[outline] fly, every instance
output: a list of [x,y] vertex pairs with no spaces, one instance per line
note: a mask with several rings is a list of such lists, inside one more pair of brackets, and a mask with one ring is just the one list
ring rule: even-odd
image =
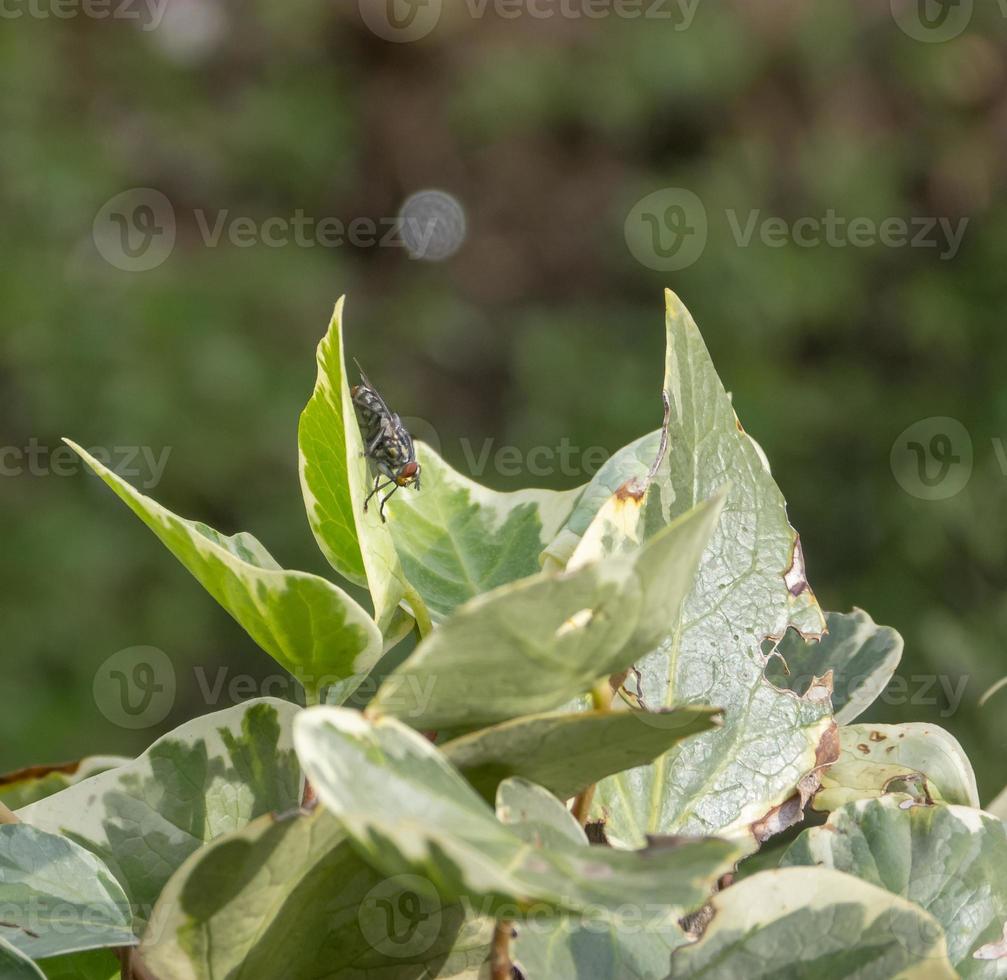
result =
[[373,488],[365,500],[363,508],[365,513],[372,497],[391,486],[390,492],[380,500],[379,512],[382,522],[386,521],[384,509],[386,503],[399,487],[412,486],[418,491],[420,487],[420,465],[417,461],[412,438],[398,415],[392,412],[364,373],[359,363],[355,361],[362,382],[350,389],[355,412],[365,445],[364,455],[377,471]]

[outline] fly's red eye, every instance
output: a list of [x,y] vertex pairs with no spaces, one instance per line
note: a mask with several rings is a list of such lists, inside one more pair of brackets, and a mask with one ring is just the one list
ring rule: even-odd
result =
[[419,468],[419,464],[415,461],[411,461],[403,466],[400,471],[400,475],[402,478],[409,479],[414,478]]

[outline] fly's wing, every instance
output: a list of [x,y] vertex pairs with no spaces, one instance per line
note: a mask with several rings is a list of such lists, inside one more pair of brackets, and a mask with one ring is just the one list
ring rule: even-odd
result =
[[357,367],[361,380],[366,389],[377,399],[385,415],[392,415],[386,403],[376,388],[366,375],[357,359],[353,358],[355,366]]

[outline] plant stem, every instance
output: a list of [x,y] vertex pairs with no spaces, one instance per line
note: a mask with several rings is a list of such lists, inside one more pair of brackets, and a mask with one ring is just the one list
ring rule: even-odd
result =
[[[312,786],[306,775],[305,776],[301,804],[302,809],[306,809],[312,806],[317,802],[317,798],[315,794]],[[321,689],[314,685],[310,687],[304,686],[305,698],[305,703],[308,708],[319,705],[321,701]]]
[[512,964],[510,956],[510,943],[513,932],[513,924],[510,920],[499,919],[496,924],[492,944],[490,957],[491,975],[491,980],[511,980],[512,974]]
[[141,960],[138,948],[134,947],[119,947],[112,950],[115,956],[120,960],[121,968],[120,976],[122,980],[157,980],[151,972]]
[[421,639],[430,634],[433,630],[433,626],[429,611],[424,601],[417,591],[412,586],[407,585],[404,591],[404,597],[408,602],[412,610]]
[[598,682],[592,689],[591,693],[593,710],[602,711],[608,710],[611,706],[613,695],[613,690],[610,682],[606,679]]
[[[575,799],[571,813],[583,827],[588,821],[596,787],[595,784],[591,784],[582,791]],[[612,686],[608,678],[596,683],[591,692],[592,708],[596,711],[607,711],[611,706],[613,691]]]

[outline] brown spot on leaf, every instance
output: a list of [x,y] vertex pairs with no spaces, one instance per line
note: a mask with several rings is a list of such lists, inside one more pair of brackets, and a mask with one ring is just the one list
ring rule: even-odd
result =
[[799,534],[795,534],[791,563],[784,575],[784,581],[790,593],[795,597],[799,596],[806,591],[810,590],[810,586],[807,580],[802,546]]
[[638,504],[641,502],[646,492],[647,484],[637,478],[631,478],[622,484],[615,492],[615,498],[622,502],[627,502],[632,501]]
[[39,779],[53,773],[62,773],[68,775],[72,775],[77,772],[83,760],[63,764],[47,766],[33,766],[20,769],[0,776],[0,786],[5,786],[24,781]]
[[757,842],[761,844],[773,836],[794,825],[803,818],[804,810],[808,802],[820,789],[823,775],[826,769],[838,760],[840,752],[838,726],[832,722],[819,741],[816,751],[815,767],[801,778],[797,785],[796,792],[781,804],[773,808],[760,820],[752,824],[750,828]]
[[869,754],[870,750],[869,746],[864,743],[859,743],[857,746],[858,751],[864,754]]
[[693,940],[700,939],[714,917],[715,911],[712,904],[707,904],[695,912],[689,914],[679,920],[679,925],[686,934]]
[[838,726],[834,722],[823,735],[819,742],[816,753],[816,769],[824,769],[837,762],[841,754],[841,750]]
[[23,926],[17,923],[6,921],[0,921],[0,927],[15,929],[20,931],[32,938],[39,939],[39,934],[38,933],[25,926]]
[[807,690],[804,695],[804,698],[809,701],[830,701],[834,688],[833,672],[830,668],[822,677],[813,676],[811,681]]
[[[696,911],[679,919],[679,925],[693,940],[701,938],[706,929],[714,918],[715,910],[712,904],[708,903]],[[728,873],[720,877],[714,888],[714,894],[731,886],[734,882],[734,874]]]
[[887,736],[878,731],[873,731],[869,733],[869,738],[871,741],[878,742],[886,740]]

